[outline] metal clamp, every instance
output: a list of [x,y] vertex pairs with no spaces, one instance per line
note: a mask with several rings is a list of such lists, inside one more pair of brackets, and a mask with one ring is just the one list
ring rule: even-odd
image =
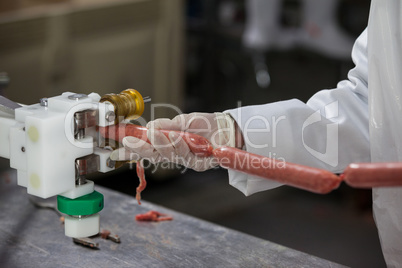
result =
[[97,111],[95,110],[83,110],[85,111],[76,112],[74,115],[74,130],[75,138],[77,139],[81,139],[85,137],[85,128],[93,127],[97,125]]

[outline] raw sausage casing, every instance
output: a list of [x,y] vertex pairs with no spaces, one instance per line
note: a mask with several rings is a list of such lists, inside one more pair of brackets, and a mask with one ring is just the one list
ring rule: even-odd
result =
[[[106,138],[122,142],[123,138],[127,136],[132,136],[150,143],[147,137],[147,133],[148,129],[142,126],[131,124],[119,124],[114,126],[104,127],[99,127],[99,131],[102,136]],[[203,156],[207,157],[212,155],[213,148],[208,139],[199,135],[187,132],[173,131],[180,134],[180,135],[188,145],[191,151],[198,156]],[[163,133],[168,137],[170,130],[159,130]]]
[[231,147],[220,147],[213,151],[214,156],[218,159],[220,166],[263,178],[274,180],[285,184],[313,192],[323,194],[325,194],[339,187],[342,179],[329,171],[319,169],[286,162],[250,153]]
[[352,187],[361,188],[383,187],[402,186],[402,162],[392,162],[390,163],[353,163],[348,166],[345,170],[342,176],[345,182]]

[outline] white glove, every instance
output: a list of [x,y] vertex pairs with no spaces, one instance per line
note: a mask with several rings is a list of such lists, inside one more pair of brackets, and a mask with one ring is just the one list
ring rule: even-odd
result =
[[[198,171],[204,171],[218,165],[218,162],[212,157],[203,157],[197,156],[192,152],[187,144],[176,131],[183,131],[197,134],[208,139],[214,148],[222,146],[228,146],[235,147],[236,144],[235,135],[236,130],[234,121],[229,114],[219,113],[193,113],[189,114],[182,114],[177,116],[173,119],[159,119],[151,121],[147,124],[148,131],[147,135],[151,144],[145,142],[135,137],[124,137],[123,142],[124,147],[113,152],[110,158],[115,161],[130,160],[137,160],[140,158],[148,159],[151,163],[166,162],[173,162]],[[159,129],[171,130],[167,138]]]

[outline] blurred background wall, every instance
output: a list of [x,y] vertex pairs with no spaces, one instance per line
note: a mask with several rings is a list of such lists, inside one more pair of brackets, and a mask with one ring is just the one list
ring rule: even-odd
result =
[[[160,0],[1,0],[0,5],[0,72],[7,72],[11,82],[3,94],[15,101],[28,104],[35,103],[41,98],[57,95],[65,91],[80,92],[117,93],[126,88],[134,88],[152,99],[152,103],[167,103],[175,105],[185,112],[203,111],[208,112],[221,111],[235,107],[296,98],[305,101],[318,90],[334,88],[353,66],[350,56],[350,50],[354,39],[363,31],[367,24],[370,1],[366,0]],[[371,213],[371,190],[356,190],[343,186],[330,195],[320,196],[284,186],[246,198],[228,184],[226,171],[217,169],[202,173],[180,170],[148,171],[149,184],[143,195],[144,199],[182,212],[324,258],[355,267],[380,267],[384,265],[374,222]],[[133,196],[138,183],[135,173],[129,166],[108,174],[94,177],[99,184]],[[168,109],[159,109],[155,117],[172,117],[177,113]],[[150,106],[147,105],[144,118],[150,120]],[[8,161],[0,160],[1,167],[8,167]]]
[[9,98],[22,103],[30,104],[38,102],[38,98],[57,95],[66,91],[89,93],[96,92],[100,94],[117,93],[127,88],[136,88],[145,96],[152,96],[154,102],[166,102],[176,105],[181,105],[183,100],[183,77],[182,60],[184,25],[182,1],[176,0],[161,1],[155,0],[137,1],[61,0],[23,0],[19,1],[2,1],[0,5],[0,69],[8,73],[11,82],[5,93]]

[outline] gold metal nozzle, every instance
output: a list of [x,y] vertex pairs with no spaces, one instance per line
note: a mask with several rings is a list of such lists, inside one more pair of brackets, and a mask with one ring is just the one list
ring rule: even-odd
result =
[[107,102],[111,103],[114,107],[115,113],[115,124],[119,123],[121,119],[135,119],[139,117],[143,114],[144,110],[144,101],[142,96],[137,90],[131,89],[127,89],[118,94],[112,94],[114,93],[104,95],[99,102]]

